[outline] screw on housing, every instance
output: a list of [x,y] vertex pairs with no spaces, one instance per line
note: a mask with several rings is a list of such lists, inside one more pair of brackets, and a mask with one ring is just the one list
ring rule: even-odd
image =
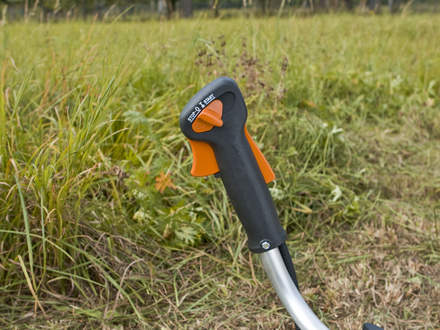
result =
[[271,244],[270,241],[266,240],[265,240],[260,243],[261,247],[265,250],[269,250],[271,248]]

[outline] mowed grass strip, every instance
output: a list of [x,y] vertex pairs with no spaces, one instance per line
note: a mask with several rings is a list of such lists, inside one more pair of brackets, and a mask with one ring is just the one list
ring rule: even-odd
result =
[[440,19],[439,15],[381,16],[325,15],[305,18],[149,21],[144,23],[109,23],[8,24],[0,28],[0,321],[1,327],[64,328],[72,327],[181,328],[292,328],[292,323],[268,283],[259,262],[246,248],[246,237],[219,180],[194,178],[189,175],[191,163],[190,150],[177,124],[180,110],[194,93],[217,76],[227,75],[237,80],[249,106],[249,129],[276,172],[277,180],[269,186],[287,232],[302,291],[314,310],[332,328],[359,329],[366,320],[391,328],[436,329],[440,315],[440,84]]

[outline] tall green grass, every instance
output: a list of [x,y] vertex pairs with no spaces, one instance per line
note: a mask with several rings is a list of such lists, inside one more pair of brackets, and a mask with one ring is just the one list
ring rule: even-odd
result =
[[[282,309],[267,303],[263,297],[274,299],[259,266],[247,253],[245,236],[220,183],[215,178],[190,178],[190,150],[178,127],[179,112],[196,90],[222,74],[236,79],[244,93],[249,110],[249,129],[276,172],[277,180],[270,187],[306,288],[329,287],[329,291],[306,291],[306,296],[328,324],[344,328],[347,323],[356,324],[373,315],[379,320],[397,327],[434,325],[440,312],[424,294],[433,299],[438,295],[439,250],[438,203],[440,195],[439,151],[440,125],[440,57],[438,16],[364,17],[342,15],[283,19],[182,20],[166,22],[130,23],[9,24],[0,28],[0,325],[23,324],[88,327],[123,325],[129,327],[234,327],[252,324],[265,328],[288,327],[288,320]],[[390,291],[384,285],[402,261],[390,257],[410,253],[418,269],[400,281],[421,294],[418,304],[385,298],[373,303],[367,290],[362,298],[350,296],[350,287],[338,287],[347,276],[352,262],[378,277],[377,291]],[[335,272],[336,278],[319,275],[307,277],[313,267],[322,267],[322,273]],[[388,251],[385,266],[375,259],[381,249]],[[342,295],[349,306],[337,314]],[[371,282],[365,274],[359,287]],[[387,315],[385,306],[397,316]]]

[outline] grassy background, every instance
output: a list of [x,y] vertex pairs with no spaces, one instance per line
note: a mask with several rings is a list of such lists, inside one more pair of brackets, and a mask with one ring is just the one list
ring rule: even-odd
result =
[[198,89],[220,75],[229,75],[240,84],[249,109],[249,129],[276,172],[277,180],[270,187],[288,236],[302,291],[313,308],[331,328],[358,329],[364,321],[376,322],[389,329],[436,329],[440,318],[440,112],[440,16],[434,15],[391,17],[328,16],[282,19],[181,20],[166,22],[128,23],[10,24],[0,28],[0,327],[83,328],[290,328],[292,324],[273,292],[256,256],[251,256],[246,247],[246,237],[218,179],[190,178],[190,150],[178,128],[179,111]]

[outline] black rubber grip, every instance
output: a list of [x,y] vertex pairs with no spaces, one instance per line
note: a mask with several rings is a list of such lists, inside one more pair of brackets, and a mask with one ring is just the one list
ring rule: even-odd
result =
[[[251,251],[260,253],[279,246],[286,240],[286,234],[280,223],[270,194],[254,155],[244,133],[244,127],[247,117],[247,109],[242,95],[237,85],[231,78],[222,77],[215,80],[203,88],[192,98],[184,108],[180,117],[180,126],[185,136],[192,140],[208,142],[214,151],[218,166],[220,170],[220,175],[229,197],[248,236],[248,245]],[[193,131],[192,124],[203,109],[215,99],[221,100],[223,107],[222,119],[223,127],[214,127],[210,131],[199,133]]]

